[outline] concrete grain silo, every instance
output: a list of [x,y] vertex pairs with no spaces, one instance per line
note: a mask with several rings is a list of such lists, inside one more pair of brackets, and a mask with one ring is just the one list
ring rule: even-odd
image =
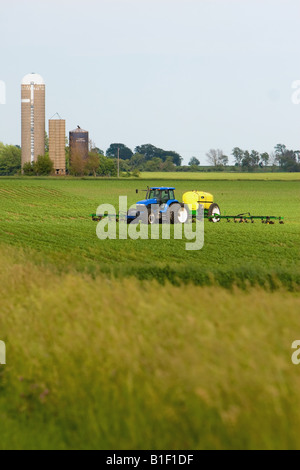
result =
[[37,74],[33,73],[25,76],[21,83],[21,122],[22,136],[21,140],[22,152],[22,166],[28,162],[32,163],[36,161],[38,156],[45,154],[45,84],[43,78]]
[[88,158],[89,148],[89,133],[78,126],[77,128],[69,133],[70,158],[71,164],[73,160],[76,159],[86,160]]
[[65,120],[61,119],[49,119],[49,158],[53,161],[54,165],[54,170],[57,175],[62,175],[66,174],[66,167],[65,146],[66,124]]

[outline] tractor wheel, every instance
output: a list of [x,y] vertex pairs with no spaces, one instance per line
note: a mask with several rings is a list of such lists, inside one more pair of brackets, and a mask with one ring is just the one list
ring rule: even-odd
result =
[[158,218],[154,211],[150,209],[148,209],[147,221],[148,225],[152,225],[158,222]]
[[215,223],[220,221],[220,218],[217,217],[217,215],[221,215],[221,212],[219,207],[218,204],[214,203],[212,204],[211,204],[208,210],[208,214],[209,220]]
[[172,204],[168,210],[169,210],[170,214],[170,222],[171,224],[175,224],[179,223],[182,224],[187,222],[188,218],[188,213],[186,208],[177,203],[173,203],[175,204]]

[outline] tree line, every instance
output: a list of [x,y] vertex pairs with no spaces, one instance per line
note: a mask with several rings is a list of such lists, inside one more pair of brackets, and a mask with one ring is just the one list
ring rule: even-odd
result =
[[[294,172],[300,171],[300,150],[289,150],[284,144],[277,144],[271,153],[266,152],[260,153],[255,150],[249,151],[235,146],[231,153],[235,165],[229,165],[229,157],[220,149],[210,149],[206,154],[206,165],[201,163],[197,157],[193,156],[187,165],[182,165],[182,156],[177,152],[164,150],[151,144],[144,144],[136,147],[133,151],[123,143],[112,143],[105,152],[90,142],[88,158],[84,160],[78,158],[70,159],[70,151],[66,140],[66,163],[67,173],[74,176],[109,176],[114,177],[118,175],[123,176],[134,176],[138,177],[140,172],[163,172],[178,171],[182,172],[199,171],[221,171],[230,170],[251,172],[270,168],[277,171]],[[12,145],[5,145],[0,142],[0,176],[21,174],[22,172],[26,175],[48,175],[53,174],[53,163],[49,157],[48,138],[46,134],[45,156],[39,156],[34,164],[26,163],[21,169],[21,147]]]
[[274,149],[270,154],[266,152],[260,153],[254,150],[250,152],[247,150],[243,150],[238,147],[235,147],[232,152],[235,161],[235,165],[243,170],[249,171],[253,171],[259,167],[263,168],[268,166],[275,167],[279,167],[280,170],[286,172],[300,172],[300,150],[289,150],[284,144],[277,144]]

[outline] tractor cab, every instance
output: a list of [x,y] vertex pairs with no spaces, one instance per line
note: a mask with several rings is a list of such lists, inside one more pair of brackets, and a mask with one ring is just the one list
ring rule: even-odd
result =
[[174,192],[175,188],[163,187],[153,187],[148,189],[147,194],[147,200],[155,200],[155,203],[159,204],[159,205],[168,203],[168,201],[174,201],[175,199],[175,194]]
[[136,205],[141,205],[148,206],[153,204],[157,204],[160,206],[165,205],[169,205],[169,204],[174,202],[178,202],[175,198],[175,192],[174,194],[175,188],[173,187],[151,187],[146,190],[147,191],[146,195],[146,199],[138,201]]

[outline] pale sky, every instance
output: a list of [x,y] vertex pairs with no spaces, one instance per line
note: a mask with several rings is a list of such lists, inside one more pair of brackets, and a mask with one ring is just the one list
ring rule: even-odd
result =
[[208,164],[204,154],[211,148],[221,148],[228,156],[236,145],[244,149],[270,152],[277,143],[283,143],[295,150],[300,148],[300,106],[292,103],[292,83],[300,79],[300,0],[61,0],[0,0],[0,81],[6,82],[6,104],[0,104],[0,141],[13,144],[21,144],[20,111],[20,84],[24,75],[33,72],[41,74],[46,82],[46,121],[57,112],[65,119],[68,131],[79,125],[90,132],[90,137],[104,152],[113,141],[123,143],[133,150],[138,145],[149,143],[167,150],[175,150],[184,157],[184,164],[194,155],[204,164]]

